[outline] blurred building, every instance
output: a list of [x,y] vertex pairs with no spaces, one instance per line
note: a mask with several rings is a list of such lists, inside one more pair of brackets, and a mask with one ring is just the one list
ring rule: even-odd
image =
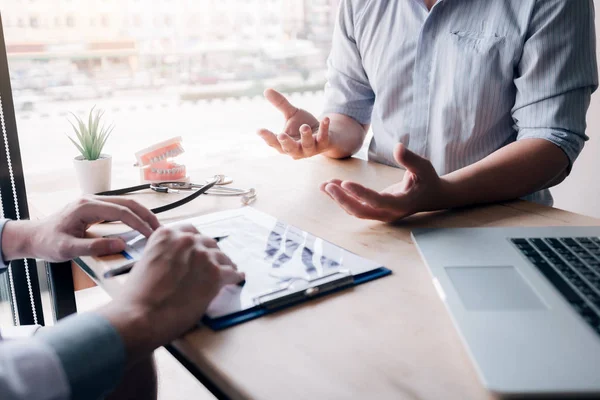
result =
[[[304,70],[323,66],[331,36],[335,14],[339,0],[159,0],[150,2],[146,0],[0,0],[0,7],[11,68],[18,75],[21,69],[29,74],[45,75],[44,69],[65,71],[62,77],[53,76],[39,79],[44,86],[76,84],[73,80],[80,80],[84,85],[86,77],[100,83],[104,79],[113,82],[124,80],[126,85],[154,85],[161,80],[208,83],[225,79],[225,74],[234,79],[254,79],[288,70]],[[35,87],[36,76],[24,80]],[[62,62],[61,68],[49,67]]]
[[329,47],[331,42],[331,38],[340,1],[341,0],[303,0],[304,14],[307,16],[304,21],[304,33],[307,39],[312,41],[322,47]]

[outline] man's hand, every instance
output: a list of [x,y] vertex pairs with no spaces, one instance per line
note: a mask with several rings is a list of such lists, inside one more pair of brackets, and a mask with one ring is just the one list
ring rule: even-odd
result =
[[59,213],[39,221],[14,221],[8,222],[2,236],[2,249],[5,260],[31,257],[53,262],[67,261],[77,257],[89,255],[98,256],[119,253],[125,249],[125,244],[121,239],[95,238],[85,238],[86,230],[93,224],[106,221],[121,221],[133,229],[148,237],[161,225],[155,215],[149,210],[135,201],[121,197],[90,197],[83,198],[76,202],[69,205]]
[[362,219],[369,219],[390,222],[396,221],[418,212],[436,210],[440,199],[444,198],[445,188],[445,182],[439,177],[431,163],[427,160],[411,152],[401,144],[395,147],[394,156],[399,165],[407,169],[401,182],[391,186],[381,192],[377,192],[354,182],[337,180],[332,180],[321,185],[321,189],[335,201],[349,214]]
[[131,362],[148,354],[157,347],[168,343],[177,338],[198,323],[212,300],[225,285],[238,283],[244,279],[244,274],[237,271],[236,265],[224,254],[220,251],[216,242],[210,238],[200,235],[192,225],[173,228],[163,227],[157,230],[148,241],[142,259],[137,262],[129,276],[123,292],[114,301],[99,312],[107,317],[123,337]]
[[329,151],[331,147],[329,132],[330,119],[326,117],[321,123],[311,114],[290,104],[288,100],[280,93],[272,89],[265,90],[265,98],[281,112],[286,120],[283,133],[276,135],[272,132],[266,129],[260,129],[258,132],[259,136],[270,146],[274,148],[282,154],[286,154],[295,159],[308,158]]

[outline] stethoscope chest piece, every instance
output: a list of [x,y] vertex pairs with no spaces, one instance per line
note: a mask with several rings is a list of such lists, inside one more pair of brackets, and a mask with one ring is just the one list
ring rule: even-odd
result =
[[233,183],[233,178],[230,177],[225,175],[214,175],[216,176],[206,179],[206,183],[212,182],[213,180],[217,179],[216,187],[217,186],[221,186],[228,185]]

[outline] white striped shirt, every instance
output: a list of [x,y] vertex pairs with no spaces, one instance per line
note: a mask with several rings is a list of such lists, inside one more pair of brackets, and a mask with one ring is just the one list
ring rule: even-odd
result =
[[[368,152],[371,160],[395,166],[393,150],[396,143],[402,142],[411,150],[429,159],[439,174],[443,175],[477,162],[507,144],[526,138],[543,138],[559,146],[573,164],[587,139],[585,117],[592,93],[598,86],[593,0],[441,0],[429,11],[422,0],[342,0],[328,64],[325,112],[345,114],[364,124],[371,123],[374,135]],[[526,198],[550,206],[552,199],[547,189]]]

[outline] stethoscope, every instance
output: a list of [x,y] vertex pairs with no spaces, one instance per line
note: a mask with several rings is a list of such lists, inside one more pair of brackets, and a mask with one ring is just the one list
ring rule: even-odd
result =
[[96,193],[99,196],[113,196],[122,195],[143,190],[150,189],[158,193],[178,193],[182,190],[192,190],[192,194],[172,203],[152,209],[150,210],[155,214],[161,213],[178,207],[188,203],[200,196],[204,194],[218,196],[240,196],[242,204],[247,205],[256,199],[257,196],[255,188],[245,189],[231,188],[225,186],[233,183],[232,179],[223,175],[216,175],[202,184],[197,184],[189,182],[166,181],[166,182],[144,184],[120,189]]

